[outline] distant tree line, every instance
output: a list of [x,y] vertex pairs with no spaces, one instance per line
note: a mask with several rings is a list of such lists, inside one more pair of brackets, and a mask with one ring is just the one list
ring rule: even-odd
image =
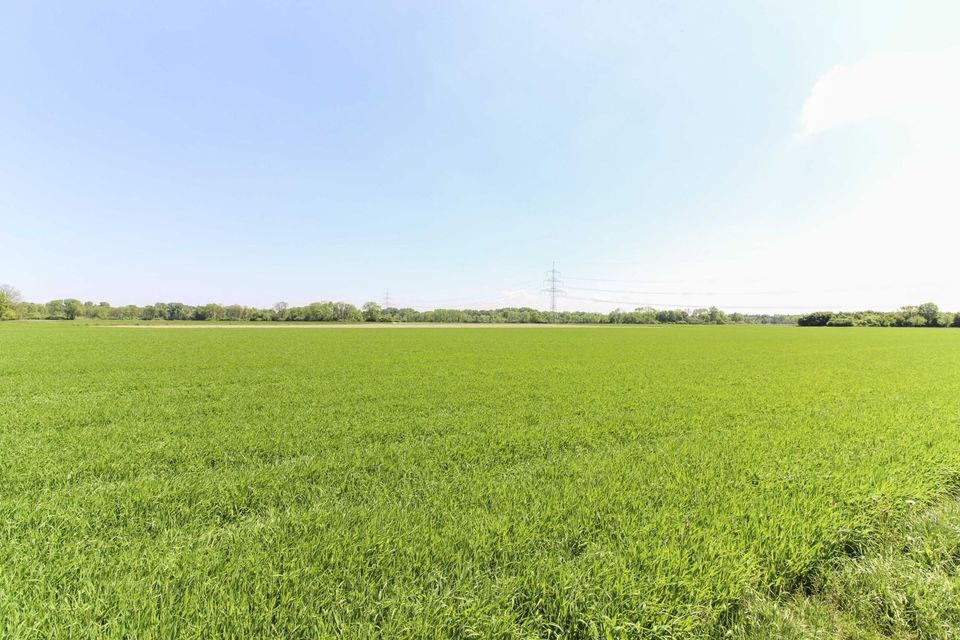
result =
[[81,301],[76,299],[53,300],[46,303],[24,302],[14,288],[6,286],[0,292],[0,319],[74,320],[79,319],[126,321],[232,321],[297,322],[476,323],[641,324],[795,324],[798,317],[786,315],[747,315],[740,313],[728,314],[716,307],[693,309],[658,310],[651,308],[640,308],[630,311],[616,310],[609,313],[573,311],[549,312],[526,307],[490,309],[438,309],[422,311],[411,308],[383,307],[371,301],[358,308],[350,303],[323,301],[301,306],[290,306],[282,301],[267,309],[237,305],[222,305],[214,303],[194,306],[178,302],[161,302],[144,306],[131,305],[113,306],[106,302]]
[[802,326],[873,327],[960,327],[960,314],[944,313],[933,303],[905,307],[893,312],[864,311],[852,312],[819,311],[802,315],[726,313],[716,307],[711,308],[660,310],[644,307],[628,311],[618,309],[607,313],[575,311],[546,312],[527,307],[488,309],[438,309],[422,311],[411,308],[383,307],[374,302],[368,302],[358,308],[351,303],[324,301],[296,307],[280,302],[267,309],[237,305],[218,304],[190,305],[178,302],[161,302],[144,306],[131,305],[113,306],[106,302],[96,303],[74,299],[53,300],[46,303],[25,302],[13,286],[0,285],[0,320],[27,319],[66,320],[84,319],[125,321],[211,321],[320,322],[450,323],[571,324],[794,324]]
[[907,306],[893,312],[862,311],[858,312],[833,312],[821,311],[799,316],[797,323],[801,326],[873,327],[960,327],[960,314],[941,312],[935,303],[925,303],[918,306]]

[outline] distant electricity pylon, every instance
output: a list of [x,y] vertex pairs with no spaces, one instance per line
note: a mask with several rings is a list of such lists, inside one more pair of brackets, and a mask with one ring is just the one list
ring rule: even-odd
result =
[[560,271],[556,270],[555,262],[553,262],[551,270],[547,271],[547,276],[544,282],[545,288],[541,291],[550,294],[550,308],[551,312],[556,312],[556,297],[565,295],[565,291],[561,289]]
[[384,294],[383,303],[383,307],[386,308],[390,308],[391,304],[390,294],[389,289],[387,289]]

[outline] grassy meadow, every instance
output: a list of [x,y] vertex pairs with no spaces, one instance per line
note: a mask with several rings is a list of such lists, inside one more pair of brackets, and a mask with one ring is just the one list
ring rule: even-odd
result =
[[143,329],[56,323],[0,324],[0,638],[488,638],[953,637],[960,622],[960,510],[954,496],[960,486],[960,331],[723,326],[516,328],[291,329]]

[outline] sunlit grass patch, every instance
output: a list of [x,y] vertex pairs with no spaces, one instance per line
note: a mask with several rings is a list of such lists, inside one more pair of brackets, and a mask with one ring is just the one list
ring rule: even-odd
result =
[[354,331],[144,331],[63,325],[0,325],[0,637],[552,637],[563,638],[650,637],[948,637],[956,623],[957,507],[953,501],[960,467],[960,333],[925,331],[710,327],[605,328],[549,331]]

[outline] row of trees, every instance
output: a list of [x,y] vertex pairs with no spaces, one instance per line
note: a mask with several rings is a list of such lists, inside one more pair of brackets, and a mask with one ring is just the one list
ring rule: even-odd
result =
[[955,314],[942,312],[935,303],[925,303],[918,306],[906,306],[895,312],[880,312],[872,311],[850,312],[816,312],[800,316],[797,323],[801,326],[882,327],[960,327],[960,314]]
[[618,324],[722,324],[733,323],[792,324],[796,322],[796,316],[727,314],[716,307],[688,310],[658,310],[646,307],[628,311],[616,310],[609,313],[585,312],[547,312],[529,308],[471,309],[436,309],[423,312],[412,308],[383,307],[371,301],[359,308],[349,303],[324,301],[301,306],[291,306],[281,302],[268,309],[231,305],[209,304],[194,306],[176,302],[161,302],[144,306],[113,306],[106,302],[81,301],[76,299],[53,300],[46,303],[23,302],[18,292],[10,286],[0,291],[0,319],[38,319],[61,320],[88,319],[146,321],[160,320],[171,321],[376,322],[505,323]]
[[349,303],[324,301],[294,307],[280,301],[269,309],[232,305],[209,304],[194,306],[176,302],[161,302],[144,306],[128,305],[115,307],[106,302],[84,302],[74,299],[55,300],[45,303],[27,303],[13,286],[0,285],[0,320],[27,319],[73,320],[78,318],[112,320],[221,321],[393,322],[621,324],[795,324],[802,326],[926,327],[960,327],[960,314],[944,313],[933,303],[905,307],[895,312],[862,311],[858,312],[816,312],[799,316],[767,314],[758,315],[728,314],[717,308],[659,310],[647,307],[626,311],[618,309],[608,313],[586,312],[546,312],[531,308],[469,309],[438,309],[423,311],[410,308],[383,307],[371,301],[359,308]]
[[694,309],[690,311],[682,309],[664,310],[659,310],[649,307],[643,307],[627,312],[616,310],[607,315],[607,322],[613,324],[796,324],[797,316],[765,314],[761,315],[747,315],[739,312],[728,314],[716,307]]

